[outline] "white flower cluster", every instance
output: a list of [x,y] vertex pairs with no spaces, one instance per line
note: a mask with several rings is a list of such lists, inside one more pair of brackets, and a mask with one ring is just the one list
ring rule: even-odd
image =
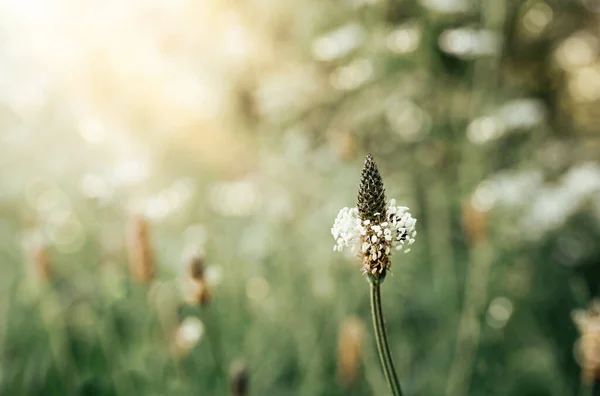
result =
[[380,221],[360,220],[357,208],[341,208],[330,232],[336,240],[335,251],[342,251],[344,247],[350,247],[354,253],[360,248],[361,253],[370,257],[372,261],[376,261],[384,255],[389,255],[392,249],[409,252],[417,233],[415,229],[416,221],[410,213],[408,208],[403,206],[396,206],[396,202],[393,198],[388,203],[384,217]]

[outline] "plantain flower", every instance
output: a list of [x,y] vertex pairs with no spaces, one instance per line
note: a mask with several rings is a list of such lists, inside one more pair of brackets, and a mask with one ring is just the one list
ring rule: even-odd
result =
[[376,165],[371,155],[367,155],[361,175],[356,207],[350,208],[346,207],[340,210],[332,228],[331,232],[335,240],[334,251],[341,251],[346,247],[357,253],[362,260],[364,273],[374,280],[382,282],[391,265],[390,257],[393,251],[400,251],[409,252],[417,234],[415,229],[416,221],[412,216],[408,207],[396,205],[396,200],[392,199],[386,202],[384,185]]

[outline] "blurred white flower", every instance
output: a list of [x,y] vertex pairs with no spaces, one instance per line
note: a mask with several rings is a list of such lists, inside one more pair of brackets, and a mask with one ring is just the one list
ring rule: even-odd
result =
[[201,339],[205,330],[204,326],[201,320],[195,317],[189,316],[184,319],[175,332],[175,345],[179,352],[186,352],[192,349]]
[[511,100],[507,102],[491,114],[479,117],[470,122],[467,128],[467,136],[470,141],[476,144],[484,144],[498,139],[507,133],[517,130],[526,130],[534,127],[544,122],[546,117],[546,109],[542,102],[536,99],[525,98]]
[[524,28],[527,33],[532,36],[538,36],[546,27],[552,21],[553,17],[553,12],[551,7],[547,3],[540,1],[531,6],[524,16],[522,20]]
[[461,58],[470,58],[489,55],[494,55],[500,52],[502,45],[502,39],[498,34],[489,30],[468,28],[447,29],[440,35],[439,42],[440,48],[445,52]]
[[422,36],[421,28],[416,22],[409,22],[398,27],[387,35],[386,40],[387,47],[393,52],[399,54],[406,54],[415,51],[419,46]]
[[504,133],[505,127],[502,121],[498,117],[492,116],[484,116],[475,119],[470,123],[467,129],[467,136],[470,141],[476,144],[482,144],[498,138]]
[[598,38],[586,31],[581,31],[572,35],[563,41],[554,52],[554,58],[558,65],[563,69],[569,71],[573,71],[580,67],[588,66],[595,60],[598,55]]
[[327,61],[342,57],[360,45],[364,41],[365,33],[363,27],[356,23],[350,23],[316,39],[313,43],[312,50],[314,57],[318,60]]
[[364,58],[355,60],[346,66],[340,67],[334,70],[330,78],[332,86],[337,89],[344,90],[352,90],[359,87],[368,81],[373,77],[373,66],[371,60]]
[[472,8],[473,4],[472,0],[420,0],[421,4],[427,8],[437,12],[444,13],[454,13],[467,12]]
[[489,306],[487,314],[486,320],[489,326],[498,329],[504,327],[510,318],[513,312],[513,304],[508,298],[504,297],[497,297],[492,300]]
[[428,133],[431,127],[432,122],[429,114],[411,100],[399,97],[392,97],[386,103],[387,107],[386,114],[388,121],[395,132],[407,142],[415,142],[424,138]]
[[522,98],[509,101],[502,106],[497,113],[497,115],[502,121],[506,129],[527,128],[531,128],[539,124],[545,120],[546,114],[546,108],[541,100],[529,98]]
[[536,238],[551,230],[561,226],[571,216],[586,202],[600,196],[600,166],[591,162],[587,162],[574,167],[567,172],[560,180],[551,184],[544,184],[542,172],[535,170],[531,170],[499,174],[488,180],[483,181],[474,192],[472,199],[473,206],[486,212],[496,206],[502,206],[516,209],[520,213],[518,223],[521,229],[526,231],[527,237]]
[[260,190],[257,184],[253,181],[249,179],[243,179],[231,182],[224,182],[218,183],[212,186],[209,191],[209,197],[210,203],[215,212],[224,216],[230,216],[241,217],[250,215],[256,211],[262,203],[263,198]]

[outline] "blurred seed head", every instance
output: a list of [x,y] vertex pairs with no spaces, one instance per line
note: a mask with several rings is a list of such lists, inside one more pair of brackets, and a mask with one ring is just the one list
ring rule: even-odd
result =
[[333,131],[329,136],[330,145],[340,159],[347,160],[353,158],[356,152],[357,145],[356,138],[351,132],[346,129],[341,129]]
[[52,275],[52,268],[47,245],[43,244],[36,244],[31,246],[31,251],[29,252],[34,269],[35,274],[38,280],[43,281],[49,280]]
[[37,281],[43,282],[49,280],[52,275],[52,267],[47,244],[45,239],[39,231],[31,231],[26,233],[23,239],[23,246],[29,266],[28,270],[32,276]]
[[582,380],[587,383],[591,383],[600,377],[600,300],[593,300],[586,310],[575,310],[572,314],[572,318],[580,333],[580,337],[575,346],[575,355],[578,362],[582,369]]
[[155,273],[155,267],[154,256],[150,240],[149,223],[142,215],[136,215],[131,220],[128,226],[126,246],[128,251],[129,265],[131,275],[137,282],[144,283],[149,283],[153,280]]
[[356,382],[360,374],[364,340],[365,326],[361,319],[355,316],[350,316],[343,321],[340,327],[338,338],[337,371],[337,377],[340,384],[347,388],[352,387]]
[[205,281],[200,282],[193,279],[187,279],[185,286],[185,293],[186,301],[191,305],[198,305],[203,307],[208,306],[212,298],[212,294],[209,287],[207,282]]
[[462,217],[463,224],[468,240],[471,245],[476,245],[487,240],[487,212],[478,208],[477,206],[472,204],[472,199],[469,199],[464,203]]
[[205,278],[205,259],[204,254],[201,252],[192,256],[189,261],[189,273],[191,278],[198,281],[203,281]]
[[189,281],[187,287],[187,298],[188,302],[194,305],[207,306],[210,302],[212,296],[207,276],[205,265],[204,254],[202,251],[193,255],[189,260],[188,268],[189,274]]
[[245,396],[249,394],[249,372],[248,368],[244,363],[240,361],[236,361],[231,365],[229,378],[230,384],[230,396]]

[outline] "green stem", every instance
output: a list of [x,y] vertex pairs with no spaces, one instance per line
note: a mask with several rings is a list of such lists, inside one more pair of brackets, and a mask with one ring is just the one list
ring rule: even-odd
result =
[[381,302],[380,285],[370,281],[371,287],[371,307],[373,323],[377,347],[384,373],[385,376],[394,396],[401,396],[403,395],[397,375],[395,370],[393,361],[388,344],[384,322]]
[[593,381],[591,381],[583,377],[580,383],[580,387],[578,395],[581,396],[592,396],[594,393],[594,386]]

